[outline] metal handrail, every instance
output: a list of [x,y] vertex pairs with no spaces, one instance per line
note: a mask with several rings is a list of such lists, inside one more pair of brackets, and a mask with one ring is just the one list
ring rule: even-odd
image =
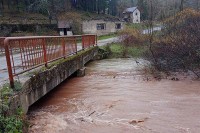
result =
[[4,41],[5,37],[0,37],[0,55],[4,54]]
[[[98,36],[89,34],[87,35],[63,36],[39,36],[17,37],[8,37],[4,39],[4,46],[6,58],[9,77],[11,87],[14,87],[14,76],[16,76],[31,70],[37,67],[44,65],[47,67],[49,63],[50,62],[63,58],[65,58],[73,54],[77,54],[78,50],[83,50],[93,46],[97,44],[97,37]],[[78,44],[77,42],[78,38],[82,43]]]

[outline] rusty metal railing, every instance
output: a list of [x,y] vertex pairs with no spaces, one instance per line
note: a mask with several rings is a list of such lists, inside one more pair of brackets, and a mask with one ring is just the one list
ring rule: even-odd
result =
[[0,55],[3,55],[5,52],[4,45],[4,41],[5,37],[0,37]]
[[97,44],[97,37],[93,38],[95,37],[91,37],[94,35],[83,35],[82,38],[82,43],[83,49],[85,49],[91,46],[91,44]]
[[[5,52],[6,58],[9,77],[11,87],[14,87],[14,77],[21,74],[40,66],[44,65],[47,67],[50,62],[63,58],[65,58],[73,54],[76,54],[78,51],[86,49],[97,44],[97,39],[96,35],[84,35],[80,36],[45,36],[23,37],[11,37],[5,38],[4,43]],[[82,44],[77,43],[77,40],[81,40]]]

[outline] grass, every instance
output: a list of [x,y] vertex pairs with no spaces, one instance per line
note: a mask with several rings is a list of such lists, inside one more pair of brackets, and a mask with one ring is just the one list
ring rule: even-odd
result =
[[112,43],[112,44],[105,46],[100,47],[100,48],[105,50],[111,53],[110,56],[110,58],[120,58],[129,57],[138,58],[142,56],[143,56],[143,54],[146,50],[147,49],[143,46],[132,46],[126,47],[119,43]]
[[146,47],[142,46],[136,46],[134,47],[128,47],[128,53],[129,53],[131,57],[139,58],[139,57],[143,56],[143,52],[144,54],[147,49]]
[[113,34],[103,35],[98,37],[98,40],[103,40],[115,37],[118,35],[114,33]]
[[128,28],[132,28],[140,30],[147,29],[147,26],[145,24],[141,23],[128,23],[127,26]]

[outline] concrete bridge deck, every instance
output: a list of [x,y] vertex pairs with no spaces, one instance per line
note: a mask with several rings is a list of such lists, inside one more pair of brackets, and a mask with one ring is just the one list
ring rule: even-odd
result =
[[[2,62],[0,65],[0,70],[1,74],[0,79],[1,86],[4,82],[8,82],[8,72],[6,61],[7,58],[10,58],[10,67],[14,67],[10,70],[15,71],[11,73],[15,79],[19,80],[23,84],[22,91],[15,95],[11,102],[11,110],[15,110],[17,107],[21,106],[25,113],[27,112],[30,105],[34,103],[70,76],[76,72],[79,75],[84,74],[84,70],[80,71],[84,66],[88,62],[94,58],[98,53],[98,48],[95,43],[94,38],[82,38],[82,43],[76,43],[76,40],[73,40],[73,44],[69,44],[71,46],[68,48],[60,51],[60,47],[63,48],[63,43],[59,44],[53,45],[46,44],[47,53],[50,48],[50,55],[46,55],[47,57],[46,58],[54,61],[54,59],[61,57],[61,59],[57,61],[48,64],[48,67],[41,66],[36,69],[29,70],[28,66],[23,66],[24,59],[30,66],[30,62],[36,62],[31,64],[38,66],[36,61],[40,55],[42,59],[45,58],[44,53],[44,54],[37,54],[42,50],[37,43],[42,43],[43,47],[43,38],[36,38],[39,40],[35,40],[34,38],[29,37],[27,38],[22,38],[22,42],[19,38],[11,38],[9,49],[11,55],[4,57],[6,56],[0,56],[0,62]],[[117,42],[119,38],[115,37],[116,38],[112,38],[98,41],[98,46],[102,46],[113,42]],[[73,54],[67,56],[63,58],[62,54],[59,53],[67,50]],[[12,53],[12,50],[17,48],[14,47],[17,43],[18,53]],[[54,58],[50,58],[51,54],[56,56]],[[21,75],[20,72],[25,69],[25,70]],[[21,48],[24,45],[26,49]],[[54,39],[61,39],[58,37]],[[55,42],[52,39],[51,42]],[[58,52],[54,50],[59,50]],[[17,67],[21,65],[22,67]],[[19,75],[14,74],[19,73]],[[61,47],[56,46],[60,45]],[[31,42],[27,42],[31,40]],[[32,43],[35,41],[36,43]],[[64,44],[67,46],[68,44]],[[43,69],[42,71],[39,69]],[[41,60],[44,61],[46,60]]]
[[[0,66],[0,86],[7,82],[9,82],[8,80],[9,76],[8,78],[8,72],[6,63],[6,59],[5,56],[1,55],[0,58],[0,63],[1,61]],[[110,43],[117,42],[118,42],[119,38],[118,40],[118,37],[115,37],[111,38],[102,40],[98,40],[97,43],[98,46],[102,46]],[[14,55],[14,59],[16,63],[16,64],[20,64],[21,60],[20,59],[20,54],[16,54]],[[81,51],[83,49],[81,43],[78,43],[77,46],[78,51]]]

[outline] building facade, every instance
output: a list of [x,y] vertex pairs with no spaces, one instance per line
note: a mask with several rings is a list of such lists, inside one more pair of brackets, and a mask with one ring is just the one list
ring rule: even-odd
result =
[[140,12],[137,7],[130,7],[132,8],[128,8],[123,12],[124,16],[124,20],[127,22],[132,23],[140,23],[141,19],[140,21]]
[[113,21],[97,20],[89,20],[87,21],[83,21],[82,26],[82,30],[84,34],[97,34],[98,36],[100,35],[104,35],[117,32],[118,31],[123,29],[124,27],[124,22],[118,21]]

